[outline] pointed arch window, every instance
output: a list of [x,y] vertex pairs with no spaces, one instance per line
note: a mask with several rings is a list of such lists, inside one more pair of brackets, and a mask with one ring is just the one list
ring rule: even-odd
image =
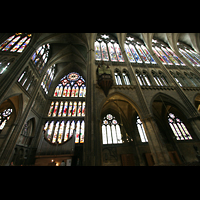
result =
[[141,142],[148,142],[148,141],[144,128],[142,123],[138,115],[137,118],[136,123],[138,130],[141,140]]
[[129,75],[128,77],[128,73],[125,69],[122,74],[124,81],[125,85],[131,85],[130,82]]
[[192,85],[193,86],[197,87],[198,86],[195,81],[193,77],[188,74],[189,73],[184,72],[185,76],[190,80],[190,82]]
[[116,85],[122,85],[121,76],[119,71],[117,70],[116,69],[114,73],[115,77]]
[[163,84],[163,85],[168,86],[169,86],[169,84],[165,75],[161,72],[159,72],[160,78]]
[[196,75],[192,73],[191,74],[190,72],[191,76],[195,82],[197,86],[200,86],[200,78]]
[[161,73],[160,71],[158,75],[155,71],[152,71],[152,74],[155,81],[158,86],[168,86],[168,83],[166,78],[163,74],[162,71]]
[[136,76],[138,80],[140,85],[143,86],[151,86],[151,83],[148,75],[147,72],[144,71],[142,75],[137,69],[136,74]]
[[172,113],[169,113],[168,118],[168,123],[173,132],[174,136],[175,136],[176,140],[191,140],[193,139],[186,127],[184,123],[176,116]]
[[177,44],[179,51],[188,62],[194,66],[200,67],[200,55],[194,51],[191,47],[187,45],[182,42],[178,42]]
[[54,93],[54,97],[85,97],[86,95],[86,90],[85,81],[83,77],[81,76],[76,72],[72,72],[65,76],[61,79],[59,84],[58,85],[55,89]]
[[121,133],[120,126],[118,122],[112,114],[108,114],[103,118],[102,127],[102,143],[105,144],[121,144],[122,142],[122,138]]
[[0,114],[0,133],[2,131],[6,124],[8,120],[9,120],[12,113],[12,109],[11,108],[7,108],[9,109],[6,109],[2,112]]
[[95,60],[100,61],[100,60],[107,61],[120,62],[124,62],[124,59],[122,54],[121,49],[117,41],[113,36],[106,34],[99,34],[94,44],[95,50]]
[[183,86],[181,82],[180,83],[180,78],[172,72],[170,71],[171,74],[179,85],[182,87]]
[[40,46],[37,50],[36,50],[31,58],[32,61],[39,73],[41,73],[45,66],[48,60],[49,56],[50,49],[50,45],[48,44]]
[[16,52],[21,53],[30,42],[31,38],[32,35],[28,33],[15,33],[15,34],[11,36],[2,43],[0,45],[0,49],[1,51],[5,51]]
[[[86,104],[85,102],[86,90],[85,81],[82,76],[81,76],[76,72],[72,72],[67,75],[63,77],[57,87],[56,87],[53,95],[54,99],[51,103],[47,115],[53,121],[47,121],[44,127],[44,131],[45,137],[50,143],[56,144],[61,144],[70,140],[74,134],[75,139],[75,143],[84,143],[84,139],[85,125],[84,119],[85,115],[85,108]],[[66,101],[65,97],[69,97]],[[60,96],[62,98],[56,98]],[[75,97],[74,99],[71,97]]]
[[146,47],[143,42],[138,39],[128,35],[124,44],[125,51],[130,62],[133,63],[141,63],[143,62],[148,64],[153,63],[151,64],[156,64],[156,62],[155,61]]
[[183,65],[183,66],[185,65],[180,59],[169,47],[166,43],[162,42],[159,40],[152,39],[152,48],[154,52],[163,64],[168,65]]
[[43,80],[42,81],[41,85],[44,90],[47,95],[48,93],[48,89],[49,91],[50,86],[55,75],[55,66],[56,68],[55,64],[53,65],[49,68],[44,76]]

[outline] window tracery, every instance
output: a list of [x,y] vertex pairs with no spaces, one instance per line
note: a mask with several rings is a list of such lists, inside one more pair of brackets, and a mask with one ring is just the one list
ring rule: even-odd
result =
[[143,42],[138,39],[137,39],[133,37],[127,36],[124,45],[125,51],[130,62],[133,63],[144,63],[142,62],[149,64],[156,64],[156,62],[155,61],[146,47],[143,43]]
[[[52,101],[48,113],[48,117],[52,120],[48,120],[44,126],[45,136],[48,141],[55,144],[55,143],[60,144],[68,141],[75,133],[75,143],[84,143],[85,121],[84,123],[85,112],[85,108],[86,104],[85,102],[86,90],[85,81],[82,76],[81,76],[76,72],[72,72],[67,75],[63,77],[58,85],[55,89],[53,96],[56,99]],[[65,101],[63,99],[59,99],[56,97],[69,97],[69,100]],[[75,101],[70,97],[76,97]]]
[[199,67],[200,65],[200,55],[193,50],[192,48],[185,44],[181,42],[177,42],[177,44],[179,51],[188,62],[194,66],[195,66]]
[[81,76],[76,72],[72,72],[65,76],[60,80],[61,84],[60,82],[57,87],[55,89],[54,93],[54,97],[85,97],[86,95],[86,90],[85,81],[83,77]]
[[50,45],[48,44],[40,46],[37,50],[36,50],[31,58],[32,61],[39,73],[41,73],[45,66],[48,60],[49,56],[50,49]]
[[100,60],[107,61],[120,62],[124,62],[124,59],[119,45],[117,41],[113,36],[106,34],[99,34],[94,44],[95,50],[95,60],[100,61]]
[[118,122],[112,114],[108,114],[103,118],[102,127],[102,143],[105,144],[121,144],[122,142],[122,138],[121,133],[120,126]]
[[122,74],[124,81],[125,85],[131,85],[128,73],[125,69]]
[[0,49],[1,51],[5,51],[16,52],[21,53],[30,42],[31,38],[32,35],[27,33],[15,33],[15,34],[6,39],[3,43],[0,44]]
[[185,66],[185,65],[175,53],[170,49],[168,45],[163,42],[160,41],[156,39],[152,39],[152,49],[157,56],[164,65],[180,65]]
[[176,140],[191,140],[193,139],[186,127],[184,123],[176,116],[172,113],[169,113],[168,118],[168,123],[173,132],[174,136],[175,136]]
[[161,72],[158,74],[154,71],[152,71],[152,74],[155,81],[158,86],[168,86],[168,82],[167,82],[166,78]]
[[147,72],[143,71],[143,74],[137,70],[136,71],[136,76],[138,80],[140,85],[143,86],[151,86],[151,83],[148,75]]

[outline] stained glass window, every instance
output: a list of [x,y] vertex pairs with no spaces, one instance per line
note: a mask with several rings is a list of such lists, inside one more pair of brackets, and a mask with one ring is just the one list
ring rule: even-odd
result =
[[84,139],[85,125],[84,120],[76,120],[78,121],[72,120],[63,120],[61,121],[51,121],[49,124],[49,121],[46,122],[43,130],[44,130],[45,137],[52,143],[56,143],[60,144],[69,140],[75,133],[75,143],[84,143]]
[[177,140],[191,140],[193,139],[186,127],[184,123],[176,116],[172,113],[169,113],[168,117],[168,121],[169,125],[172,130],[172,132],[173,132],[176,139]]
[[2,112],[0,114],[0,131],[2,131],[5,126],[7,122],[10,118],[12,113],[12,109],[11,108],[7,108],[9,109],[6,109]]
[[5,40],[1,45],[0,43],[0,49],[1,51],[5,51],[16,52],[21,53],[30,42],[32,34],[31,36],[31,34],[23,33],[14,33],[16,34],[9,37],[9,38]]
[[100,60],[107,61],[112,60],[110,61],[117,62],[124,62],[124,60],[119,44],[118,44],[116,39],[113,36],[104,34],[99,34],[97,37],[97,39],[94,44],[95,48],[95,60],[100,61]]
[[108,43],[108,47],[110,55],[111,61],[117,61],[117,57],[115,52],[113,44],[110,42]]
[[103,61],[109,61],[107,49],[106,44],[105,42],[101,42],[101,47],[102,57]]
[[127,36],[124,45],[125,51],[130,62],[135,63],[133,62],[141,63],[143,62],[148,64],[153,63],[151,64],[156,64],[155,60],[153,58],[147,49],[143,44],[138,38],[134,38],[134,37]]
[[97,60],[101,60],[101,55],[100,48],[100,44],[97,40],[95,43],[95,59]]
[[[84,138],[85,124],[84,120],[85,114],[85,108],[86,104],[84,99],[86,95],[85,79],[76,72],[72,72],[60,79],[60,82],[55,89],[53,96],[56,101],[52,101],[49,108],[48,113],[48,117],[51,119],[56,119],[51,122],[47,122],[44,127],[45,137],[48,140],[52,143],[59,144],[66,142],[74,135],[76,144],[84,143]],[[70,97],[69,101],[65,101],[65,97]],[[40,48],[37,52],[40,53]],[[74,99],[73,101],[72,96]]]
[[50,45],[48,44],[44,45],[43,45],[38,48],[34,53],[31,59],[32,61],[39,73],[41,73],[45,66],[48,60],[49,56],[50,49]]
[[142,123],[139,117],[140,116],[137,116],[137,120],[136,123],[140,137],[142,142],[148,142],[148,141],[144,128]]
[[127,44],[124,44],[125,51],[130,62],[135,63],[135,60]]
[[172,65],[180,65],[184,66],[185,65],[178,56],[174,53],[172,49],[170,49],[168,45],[165,43],[158,40],[156,40],[152,39],[152,48],[155,53],[159,59],[160,59],[163,64]]
[[192,48],[185,44],[181,42],[178,42],[177,45],[179,49],[179,51],[187,61],[191,63],[194,66],[198,66],[199,68],[200,64],[200,55],[195,52]]
[[54,97],[85,97],[86,95],[86,90],[85,81],[83,77],[81,76],[76,72],[72,72],[62,78],[60,81],[62,83],[59,83],[57,87],[55,89],[54,93]]
[[48,93],[48,91],[49,89],[55,74],[55,64],[53,65],[49,68],[48,69],[45,75],[44,76],[43,80],[41,84],[41,85],[47,95]]
[[115,42],[114,44],[115,50],[117,54],[118,61],[120,62],[124,62],[124,59],[122,55],[121,50],[119,46],[120,45]]
[[108,114],[104,117],[102,125],[102,140],[103,144],[120,144],[122,143],[122,139],[121,132],[119,124],[113,115],[109,114]]

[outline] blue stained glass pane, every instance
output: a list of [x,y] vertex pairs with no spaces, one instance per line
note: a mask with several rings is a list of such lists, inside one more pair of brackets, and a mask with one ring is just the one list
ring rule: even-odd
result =
[[110,55],[111,61],[117,61],[117,57],[112,43],[109,42],[108,45],[108,47]]
[[181,65],[185,65],[179,58],[170,48],[166,47],[167,50],[172,54],[174,58],[178,60]]
[[198,62],[200,60],[190,51],[186,49],[184,50],[187,51],[188,54],[190,54],[190,56],[194,58],[194,62],[195,61],[197,66],[200,66],[195,60],[195,58]]
[[100,46],[99,42],[96,41],[95,44],[95,59],[97,60],[101,60],[101,57]]
[[35,52],[32,57],[33,58],[31,58],[33,62],[36,56],[36,52]]
[[101,43],[101,47],[102,55],[102,59],[105,61],[109,61],[108,53],[107,50],[106,43],[102,42]]
[[198,61],[200,61],[200,55],[192,50],[189,51],[192,52],[195,56]]
[[156,64],[155,60],[153,58],[147,49],[144,45],[141,46],[142,48],[146,54],[151,63]]
[[167,63],[165,61],[155,49],[153,46],[152,48],[154,52],[164,65],[165,64]]
[[155,48],[158,52],[163,58],[167,63],[167,64],[172,65],[172,63],[170,61],[162,51],[161,49],[156,46]]
[[167,50],[163,47],[160,48],[164,51],[164,52],[167,56],[168,55],[169,58],[174,64],[179,65],[179,64]]
[[134,62],[135,64],[135,60],[127,44],[124,44],[125,51],[130,62]]
[[121,48],[120,50],[119,44],[115,43],[114,45],[117,55],[119,62],[124,62],[123,55],[122,57]]
[[129,44],[129,48],[130,48],[132,53],[134,57],[137,62],[138,63],[142,63],[142,61],[139,56],[135,48],[132,44]]
[[193,66],[197,64],[196,60],[195,62],[194,59],[191,58],[183,49],[179,48],[179,51],[183,56],[184,57],[190,62]]
[[140,55],[145,63],[150,63],[146,56],[142,50],[139,45],[136,44],[136,47]]

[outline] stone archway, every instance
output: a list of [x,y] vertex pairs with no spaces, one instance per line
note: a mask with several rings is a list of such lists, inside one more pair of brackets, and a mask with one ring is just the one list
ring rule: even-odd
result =
[[[125,96],[119,93],[115,93],[109,96],[104,102],[101,108],[99,128],[101,137],[100,136],[100,141],[102,148],[102,154],[101,152],[102,158],[102,166],[124,166],[143,165],[147,165],[146,160],[144,156],[144,152],[150,152],[148,143],[142,144],[136,124],[136,120],[138,115],[142,115],[142,114],[136,104],[130,100]],[[103,144],[102,137],[103,130],[101,129],[103,120],[107,114],[111,114],[117,121],[119,123],[122,137],[122,144]],[[143,148],[138,148],[138,144],[139,145],[143,144]]]
[[[189,116],[190,118],[188,110],[179,102],[173,98],[165,94],[161,93],[158,93],[152,100],[152,105],[151,109],[158,127],[163,141],[165,144],[170,157],[172,162],[175,164],[179,164],[183,163],[187,161],[186,157],[189,156],[188,152],[193,153],[193,148],[192,144],[197,140],[197,137],[195,133],[192,124],[188,121]],[[179,119],[180,119],[192,137],[192,139],[185,139],[185,136],[181,139],[175,135],[176,130],[176,126],[173,132],[172,128],[171,128],[168,120],[171,113]],[[177,126],[179,132],[182,134],[182,131],[180,130],[180,126]],[[187,142],[191,143],[189,144],[191,145],[187,145]]]

